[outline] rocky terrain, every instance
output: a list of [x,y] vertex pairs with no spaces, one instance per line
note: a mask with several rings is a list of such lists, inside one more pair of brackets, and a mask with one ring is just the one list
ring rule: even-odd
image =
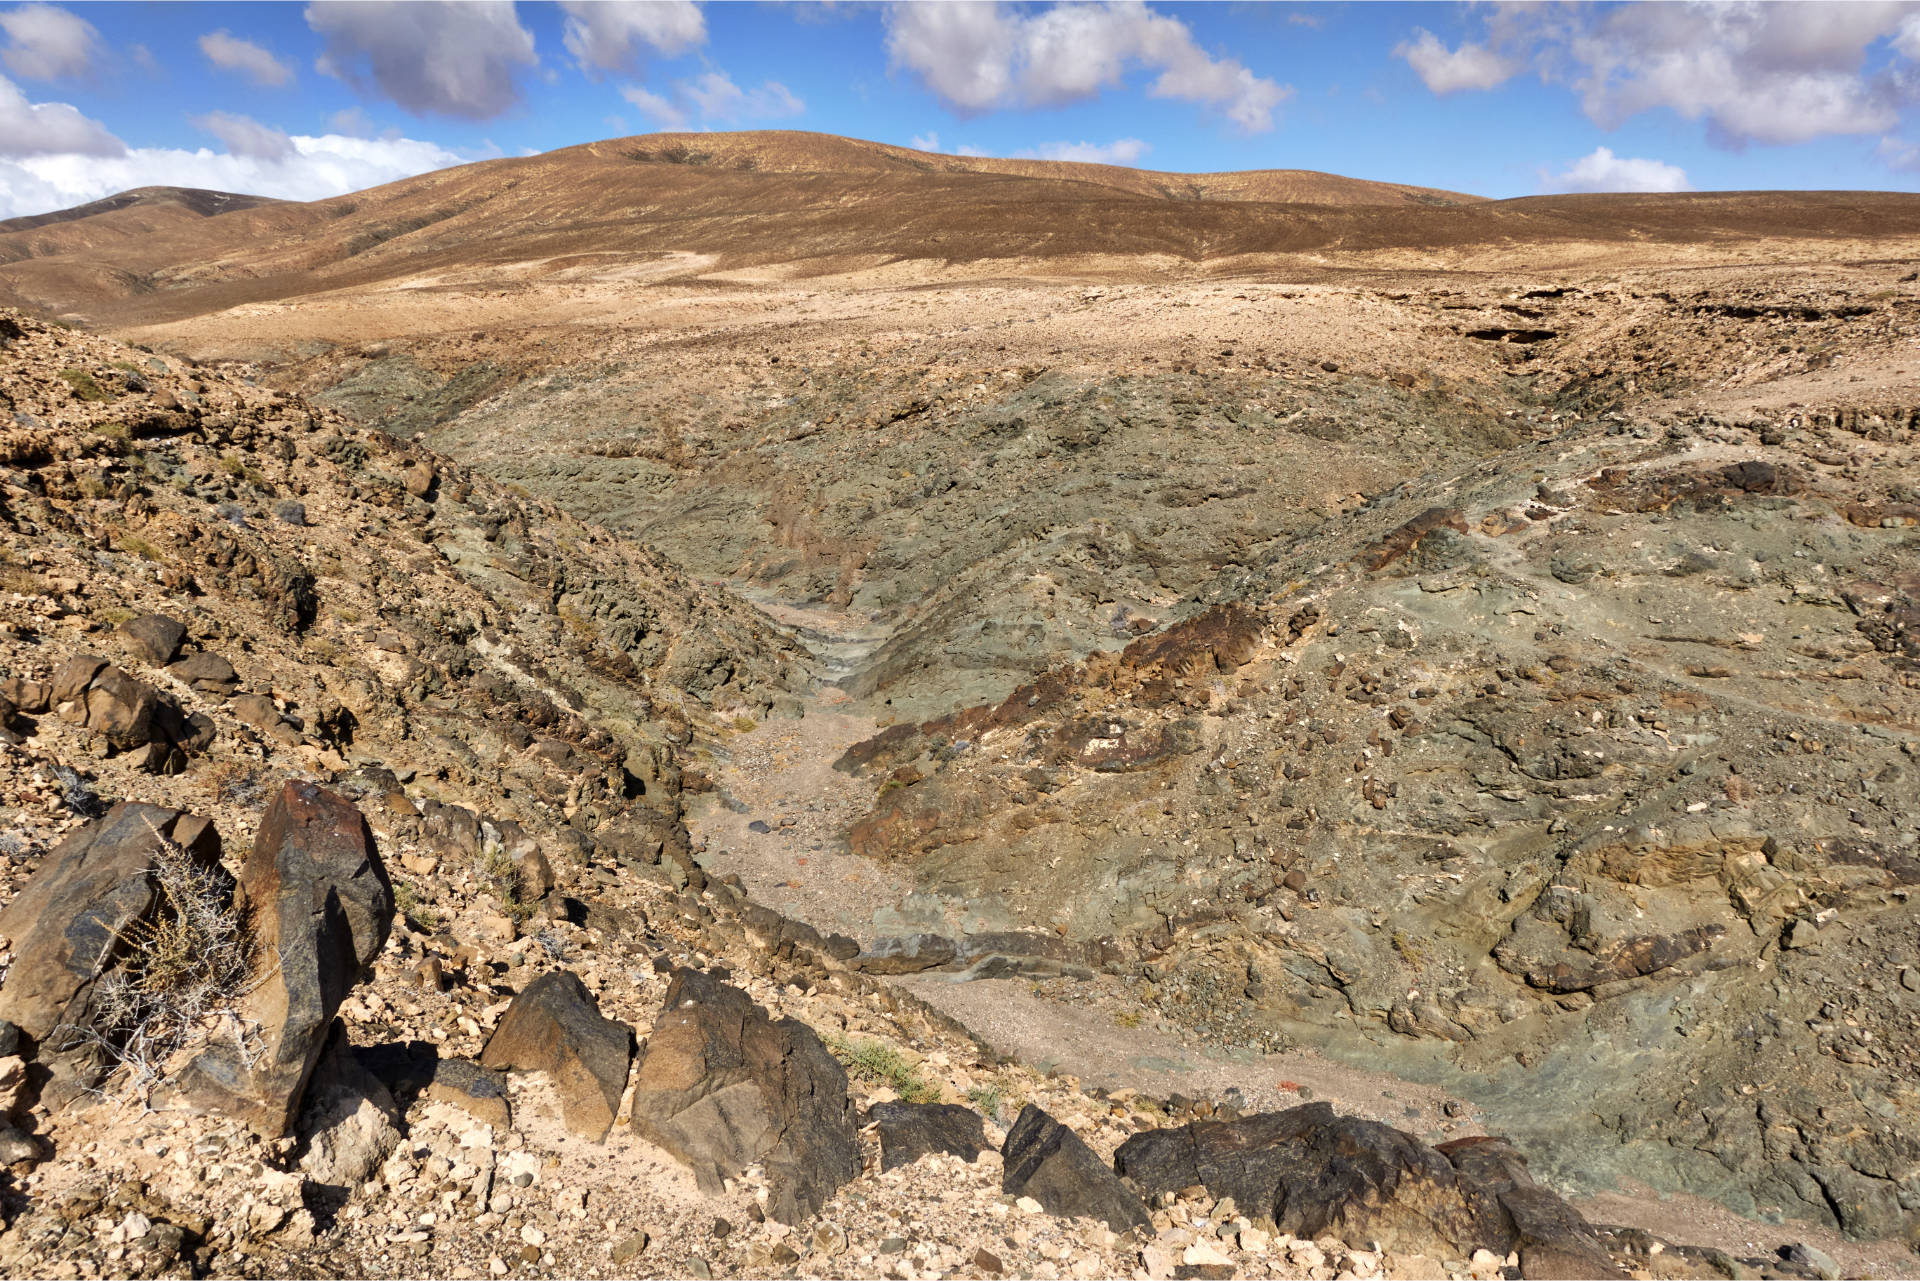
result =
[[[156,193],[5,233],[12,295],[109,327],[135,347],[12,313],[1,368],[15,426],[4,438],[8,877],[0,1016],[19,1029],[9,1271],[492,1275],[1900,1275],[1920,1240],[1920,927],[1915,916],[1920,377],[1910,198],[1849,195],[1484,202],[1281,175],[1213,176],[1177,216],[1286,227],[1286,240],[1164,253],[1171,199],[1134,171],[918,169],[907,152],[739,134],[677,159],[653,146],[656,210],[594,240],[590,191],[560,245],[502,213],[554,175],[611,163],[607,146],[396,184],[331,211]],[[821,248],[871,231],[817,214],[835,181],[897,199],[1005,201],[1009,183],[1100,208],[1104,242],[1034,251],[1018,216],[956,213],[858,261]],[[493,202],[486,235],[463,209],[340,254],[344,226],[469,188]],[[145,996],[190,924],[203,952],[182,1018]],[[740,242],[703,201],[780,210]],[[74,275],[82,246],[149,285]]]

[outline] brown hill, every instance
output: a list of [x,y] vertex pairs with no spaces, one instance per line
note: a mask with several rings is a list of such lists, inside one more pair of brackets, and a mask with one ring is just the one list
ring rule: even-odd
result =
[[126,325],[177,319],[247,303],[453,272],[599,273],[635,260],[696,276],[751,267],[809,276],[908,260],[960,272],[1045,262],[1051,273],[1157,274],[1269,264],[1363,265],[1385,253],[1426,266],[1456,266],[1509,252],[1515,245],[1561,247],[1566,257],[1681,245],[1739,258],[1758,240],[1894,239],[1920,234],[1920,197],[1890,193],[1751,193],[1542,197],[1500,201],[1295,171],[1172,176],[1110,166],[948,157],[815,134],[761,132],[723,135],[657,134],[448,169],[323,202],[269,202],[201,218],[193,202],[136,201],[0,234],[0,300],[99,324]]

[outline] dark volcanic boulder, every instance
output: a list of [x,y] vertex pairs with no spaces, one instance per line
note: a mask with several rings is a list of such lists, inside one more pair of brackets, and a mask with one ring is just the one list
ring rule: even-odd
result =
[[152,667],[162,667],[173,661],[187,632],[185,626],[175,619],[159,614],[147,614],[133,618],[120,626],[118,634],[127,651],[133,656]]
[[936,1152],[951,1153],[971,1162],[986,1148],[982,1117],[970,1109],[959,1105],[886,1102],[873,1105],[868,1116],[876,1126],[881,1146],[881,1169],[885,1171],[912,1164],[922,1157]]
[[943,936],[923,933],[904,937],[884,937],[877,939],[871,948],[852,959],[849,963],[853,968],[876,974],[900,974],[915,973],[947,965],[954,961],[958,950],[953,940]]
[[797,1224],[814,1215],[836,1189],[859,1173],[857,1137],[844,1069],[810,1028],[792,1019],[774,1020],[743,992],[702,971],[676,969],[659,1018],[640,1055],[636,1071],[632,1128],[691,1167],[703,1192],[719,1194],[724,1180],[756,1162],[763,1163],[772,1185],[767,1212],[781,1223]]
[[601,1016],[596,1002],[575,974],[556,970],[535,978],[514,1000],[487,1043],[480,1060],[484,1068],[547,1072],[559,1096],[563,1122],[570,1132],[598,1143],[605,1140],[616,1114],[628,1074],[633,1037],[625,1024]]
[[1151,1221],[1143,1202],[1076,1134],[1038,1107],[1026,1104],[1003,1143],[1003,1191],[1014,1196],[1032,1196],[1048,1213],[1062,1217],[1085,1217],[1103,1220],[1114,1231],[1150,1226]]
[[1242,1212],[1301,1238],[1329,1235],[1411,1253],[1463,1257],[1482,1247],[1500,1256],[1519,1249],[1524,1277],[1612,1277],[1620,1275],[1577,1210],[1533,1181],[1518,1153],[1503,1139],[1475,1138],[1436,1149],[1389,1125],[1336,1115],[1326,1102],[1225,1122],[1202,1122],[1134,1135],[1115,1154],[1115,1168],[1148,1197],[1198,1184],[1215,1197],[1231,1196]]
[[179,1099],[192,1105],[238,1117],[261,1134],[275,1138],[287,1132],[341,1001],[367,970],[389,936],[394,908],[391,885],[364,817],[350,802],[313,784],[288,781],[268,810],[240,879],[239,894],[254,934],[257,973],[241,1005],[241,1016],[258,1029],[258,1044],[242,1048],[215,1044],[193,1060],[177,1085]]
[[150,921],[163,903],[155,860],[169,842],[203,867],[218,868],[219,839],[211,824],[204,819],[151,805],[123,803],[61,842],[0,916],[0,937],[7,940],[14,957],[0,992],[0,1021],[17,1026],[53,1077],[52,1096],[57,1099],[96,1081],[103,1066],[76,1033],[94,1028],[93,999],[97,984],[125,957],[126,940],[140,922]]

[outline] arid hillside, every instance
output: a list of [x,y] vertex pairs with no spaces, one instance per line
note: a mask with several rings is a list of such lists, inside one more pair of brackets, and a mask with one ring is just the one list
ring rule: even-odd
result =
[[[1455,1140],[1482,1127],[1513,1136],[1542,1184],[1590,1215],[1706,1231],[1754,1268],[1899,1275],[1920,1241],[1920,936],[1915,935],[1920,356],[1920,196],[1823,192],[1541,197],[1503,202],[1290,171],[1200,176],[938,156],[811,134],[640,137],[446,171],[332,201],[226,209],[195,193],[152,192],[0,233],[0,291],[71,326],[26,329],[33,416],[71,400],[79,423],[138,405],[140,364],[266,414],[247,437],[180,434],[74,467],[14,541],[27,552],[65,519],[111,577],[146,573],[119,526],[169,558],[201,554],[142,532],[179,501],[233,505],[289,565],[297,542],[261,505],[310,485],[345,522],[299,555],[326,570],[310,637],[273,641],[276,704],[298,740],[365,682],[361,745],[421,758],[389,838],[415,854],[440,838],[428,801],[590,835],[573,888],[588,934],[517,950],[541,971],[616,946],[633,875],[649,921],[693,931],[712,955],[802,958],[795,1017],[859,1028],[881,998],[915,1013],[885,1034],[981,1111],[991,1062],[1073,1081],[1132,1196],[1159,1186],[1118,1151],[1136,1096],[1237,1123],[1330,1098],[1473,1166]],[[1259,1274],[1257,1215],[1227,1261],[1083,1236],[1075,1246],[1151,1276]],[[1435,1260],[1404,1275],[1691,1268],[1697,1255],[1633,1255]],[[483,879],[443,881],[413,877],[470,970],[487,950]],[[600,1000],[651,1021],[623,961],[595,966]],[[895,1271],[885,1245],[843,1257],[815,1241],[801,1268]],[[306,745],[339,785],[358,757],[324,735]],[[514,729],[495,685],[558,717]],[[128,613],[161,608],[151,592],[97,590]],[[445,610],[398,603],[417,573]],[[732,1271],[776,1271],[775,1236]],[[592,795],[548,794],[591,760]],[[915,1266],[992,1274],[962,1252]],[[525,959],[488,990],[522,992]]]

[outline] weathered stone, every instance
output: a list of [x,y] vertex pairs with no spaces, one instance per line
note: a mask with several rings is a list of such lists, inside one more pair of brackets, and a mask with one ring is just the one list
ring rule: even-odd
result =
[[885,974],[907,974],[937,968],[953,962],[958,952],[953,939],[933,934],[915,934],[904,938],[884,937],[877,939],[871,948],[851,959],[850,966],[870,973]]
[[0,697],[6,698],[14,707],[17,714],[37,715],[50,710],[51,688],[47,683],[18,677],[10,677],[0,683]]
[[57,846],[0,916],[0,936],[9,940],[14,957],[0,992],[0,1019],[16,1026],[36,1058],[52,1072],[51,1095],[58,1102],[97,1079],[103,1067],[95,1051],[81,1042],[79,1032],[93,1028],[93,999],[97,985],[125,956],[128,934],[157,911],[162,901],[156,862],[165,842],[172,841],[203,867],[218,867],[219,840],[211,824],[180,812],[149,805],[122,803]]
[[130,619],[119,627],[118,634],[128,653],[151,667],[163,667],[173,661],[186,634],[186,627],[177,620],[161,614],[147,614]]
[[871,1107],[869,1117],[878,1129],[883,1171],[908,1165],[932,1153],[950,1153],[971,1162],[987,1147],[981,1115],[960,1105],[883,1102]]
[[504,1076],[464,1059],[436,1059],[425,1092],[429,1098],[462,1108],[477,1119],[503,1132],[511,1126],[511,1113]]
[[772,1183],[767,1213],[780,1222],[798,1224],[816,1213],[833,1191],[859,1173],[857,1138],[844,1070],[809,1027],[790,1019],[774,1021],[742,991],[702,971],[675,969],[663,1008],[636,1066],[632,1127],[689,1166],[702,1190],[717,1195],[724,1180],[759,1162]]
[[564,970],[540,975],[516,996],[480,1056],[482,1066],[498,1069],[547,1072],[560,1099],[563,1123],[574,1134],[601,1143],[610,1129],[627,1079],[632,1037],[627,1025],[604,1017],[578,977]]
[[1135,1135],[1116,1151],[1114,1167],[1147,1197],[1198,1185],[1217,1198],[1229,1196],[1244,1214],[1301,1238],[1331,1235],[1401,1251],[1463,1258],[1482,1248],[1501,1256],[1518,1249],[1526,1277],[1620,1275],[1582,1218],[1563,1200],[1534,1183],[1517,1151],[1502,1139],[1474,1138],[1435,1149],[1388,1125],[1336,1115],[1326,1102],[1225,1122],[1206,1121]]
[[262,1134],[275,1137],[287,1132],[340,1002],[365,973],[389,935],[394,909],[391,885],[363,815],[345,799],[310,783],[288,781],[267,811],[240,880],[239,898],[250,915],[261,972],[241,1003],[241,1016],[258,1028],[259,1044],[244,1054],[230,1046],[216,1045],[199,1055],[183,1074],[176,1091],[181,1102],[235,1116]]
[[302,1171],[316,1183],[347,1189],[356,1188],[376,1170],[400,1140],[401,1111],[386,1086],[357,1060],[338,1023],[307,1087],[297,1129],[306,1147],[300,1162]]
[[229,662],[216,654],[204,651],[196,651],[167,666],[168,673],[191,687],[208,693],[229,694],[238,686],[237,674]]
[[1137,1227],[1150,1227],[1150,1218],[1142,1201],[1075,1133],[1032,1103],[1025,1105],[1001,1148],[1004,1160],[1002,1190],[1012,1196],[1031,1196],[1050,1214],[1061,1217],[1087,1217],[1104,1221],[1115,1232]]

